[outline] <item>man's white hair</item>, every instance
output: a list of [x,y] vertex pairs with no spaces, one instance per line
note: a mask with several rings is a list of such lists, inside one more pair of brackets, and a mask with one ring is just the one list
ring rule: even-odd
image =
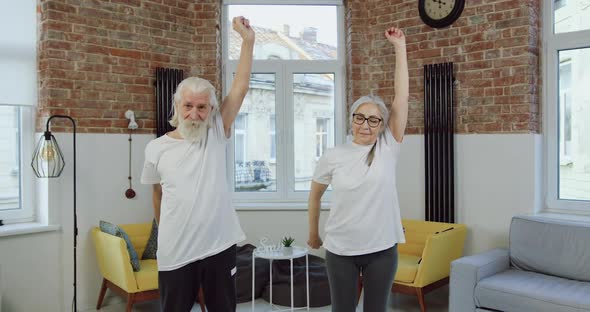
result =
[[179,84],[173,97],[172,110],[173,114],[169,122],[173,127],[178,127],[179,123],[179,116],[178,112],[180,107],[178,106],[181,104],[182,96],[185,90],[189,90],[194,93],[209,93],[209,101],[212,108],[212,114],[218,109],[218,104],[215,87],[211,83],[205,79],[197,77],[190,77],[185,79]]

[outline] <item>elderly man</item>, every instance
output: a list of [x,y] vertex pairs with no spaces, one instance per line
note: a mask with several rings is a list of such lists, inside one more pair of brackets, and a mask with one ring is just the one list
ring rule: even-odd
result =
[[242,39],[241,54],[234,81],[229,92],[219,107],[214,88],[207,80],[196,77],[187,78],[180,83],[174,96],[174,115],[169,122],[177,129],[150,142],[145,149],[145,160],[141,181],[145,184],[153,184],[153,202],[155,217],[159,225],[157,258],[159,273],[159,286],[162,311],[190,311],[200,287],[202,285],[208,311],[236,311],[235,281],[236,267],[236,244],[245,239],[235,211],[232,206],[226,178],[226,145],[229,140],[231,128],[249,88],[255,34],[247,19],[237,16],[232,23],[233,29],[239,33]]

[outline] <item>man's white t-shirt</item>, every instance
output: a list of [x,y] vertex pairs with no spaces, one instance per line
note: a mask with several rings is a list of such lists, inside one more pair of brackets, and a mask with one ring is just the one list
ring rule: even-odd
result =
[[164,135],[148,143],[145,150],[145,161],[141,179],[142,184],[161,184],[162,190],[157,257],[159,270],[164,271],[174,270],[192,262],[214,255],[245,239],[245,235],[240,226],[237,214],[232,206],[226,170],[226,145],[229,139],[225,135],[222,118],[218,111],[212,118],[213,122],[207,133],[207,138],[200,142],[192,142]]
[[337,146],[327,151],[319,160],[314,173],[313,181],[326,185],[332,184],[332,203],[329,216],[325,226],[326,235],[323,246],[329,251],[338,255],[349,256],[366,254],[384,250],[392,247],[397,243],[404,243],[405,239],[401,219],[396,186],[396,169],[401,144],[396,141],[388,126],[383,135],[378,137],[373,161],[371,167],[367,165],[366,159],[373,145],[359,145],[352,142]]

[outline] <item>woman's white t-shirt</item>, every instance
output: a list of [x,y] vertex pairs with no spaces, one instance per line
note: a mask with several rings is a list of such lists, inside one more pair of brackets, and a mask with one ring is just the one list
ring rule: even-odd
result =
[[345,256],[361,255],[388,249],[396,244],[405,242],[399,207],[396,183],[396,168],[401,144],[395,140],[388,126],[383,134],[378,137],[373,161],[370,167],[366,164],[367,157],[373,145],[359,145],[352,142],[329,149],[319,160],[314,173],[313,181],[325,185],[332,184],[332,203],[329,216],[325,226],[326,235],[323,246],[332,253]]
[[203,143],[177,139],[164,135],[148,143],[145,152],[145,161],[141,179],[142,184],[160,184],[162,189],[157,257],[159,270],[166,271],[177,269],[187,264],[216,254],[245,239],[236,212],[232,205],[227,180],[226,145],[229,139],[225,135],[221,114],[217,111]]

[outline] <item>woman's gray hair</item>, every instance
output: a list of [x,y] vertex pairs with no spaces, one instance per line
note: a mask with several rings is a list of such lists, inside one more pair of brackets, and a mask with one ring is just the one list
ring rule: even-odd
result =
[[[360,106],[364,104],[370,103],[375,104],[378,108],[381,114],[382,121],[381,128],[378,134],[379,137],[384,133],[385,129],[388,125],[389,111],[383,101],[379,96],[371,95],[365,95],[355,101],[351,107],[349,116],[350,124],[350,128],[352,132],[352,127],[353,115]],[[374,158],[376,146],[377,142],[375,142],[372,147],[367,156],[366,161],[367,165],[370,167]]]
[[178,127],[179,119],[177,107],[182,99],[182,95],[185,91],[187,89],[194,93],[209,93],[209,101],[212,108],[212,113],[218,109],[218,104],[215,87],[207,80],[202,78],[196,77],[190,77],[185,79],[179,84],[173,97],[172,112],[172,116],[169,122],[173,127]]
[[377,105],[378,108],[381,114],[382,120],[383,118],[381,132],[379,133],[380,135],[388,124],[389,115],[389,111],[382,99],[378,96],[374,95],[365,95],[360,98],[353,103],[350,110],[349,119],[349,128],[352,129],[353,115],[360,106],[364,104],[371,103]]

